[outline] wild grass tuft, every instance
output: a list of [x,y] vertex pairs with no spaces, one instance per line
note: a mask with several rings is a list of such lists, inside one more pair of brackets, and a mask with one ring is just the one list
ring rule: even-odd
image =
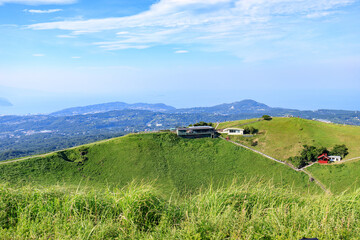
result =
[[124,188],[101,191],[84,188],[76,190],[62,187],[50,187],[39,189],[32,187],[23,187],[15,190],[7,185],[0,185],[0,233],[1,239],[299,239],[303,237],[317,237],[321,239],[358,239],[360,235],[359,223],[360,215],[360,191],[334,196],[322,194],[311,196],[302,196],[284,189],[275,187],[271,184],[258,183],[252,182],[241,185],[237,184],[224,188],[207,188],[196,194],[185,196],[179,201],[172,198],[163,198],[161,193],[150,185],[141,183],[137,184],[133,182]]

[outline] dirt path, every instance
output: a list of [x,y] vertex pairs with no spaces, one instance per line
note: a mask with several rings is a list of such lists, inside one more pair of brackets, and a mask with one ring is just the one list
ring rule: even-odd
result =
[[302,170],[307,168],[315,164],[317,164],[317,162],[314,162],[310,163],[311,164],[304,166],[306,167],[299,168]]
[[359,160],[360,160],[360,157],[355,157],[350,159],[339,161],[340,162],[331,163],[334,164],[341,164],[352,161]]
[[311,166],[314,164],[309,165],[304,168],[300,169],[299,169],[295,167],[289,163],[276,159],[266,154],[247,146],[240,143],[235,142],[230,140],[228,140],[222,137],[219,137],[224,140],[232,143],[236,145],[247,149],[263,156],[273,161],[286,165],[295,171],[300,172],[302,172],[308,175],[309,177],[309,179],[313,180],[318,186],[326,192],[326,193],[331,194],[330,190],[327,189],[324,184],[323,184],[318,180],[314,178],[305,168]]
[[229,140],[224,139],[226,138],[220,137],[222,139],[232,143],[241,147],[245,148],[261,155],[269,159],[277,162],[288,166],[292,168],[292,169],[296,171],[300,171],[300,169],[298,169],[290,164],[286,162],[276,159],[266,154],[252,148],[247,146],[240,143]]
[[308,175],[311,179],[313,179],[316,184],[320,187],[328,194],[332,194],[330,190],[325,187],[325,185],[318,180],[313,177],[310,172],[309,172],[303,168],[304,169],[299,170],[301,171]]

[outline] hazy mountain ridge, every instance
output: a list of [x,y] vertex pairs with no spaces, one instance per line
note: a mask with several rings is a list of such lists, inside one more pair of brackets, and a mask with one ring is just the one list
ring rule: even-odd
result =
[[202,107],[184,108],[178,109],[172,106],[167,105],[162,103],[154,104],[142,103],[138,103],[130,104],[122,102],[114,102],[101,104],[91,105],[80,107],[76,107],[64,109],[50,114],[52,116],[69,116],[87,114],[91,114],[111,111],[120,110],[146,110],[156,112],[183,113],[203,113],[222,114],[231,115],[229,114],[252,113],[258,113],[270,111],[273,109],[265,104],[257,102],[256,101],[247,99],[241,101],[230,103],[226,103],[209,107]]
[[249,114],[267,114],[277,116],[284,116],[288,115],[301,116],[305,118],[316,118],[322,116],[351,115],[358,114],[358,111],[324,109],[312,110],[303,110],[275,107],[271,107],[265,104],[249,99],[244,100],[231,103],[225,103],[213,106],[207,107],[177,108],[161,103],[154,104],[142,103],[138,103],[130,104],[122,102],[114,102],[70,108],[64,109],[50,114],[48,115],[57,117],[64,116],[89,115],[113,111],[130,110],[141,110],[164,113],[181,114],[187,113],[190,114],[198,114],[202,113],[220,115]]
[[[211,107],[178,109],[162,104],[137,104],[115,103],[101,104],[77,108],[67,109],[48,115],[0,116],[0,161],[30,154],[41,153],[103,139],[122,135],[133,132],[146,131],[154,131],[188,125],[199,121],[214,122],[220,122],[244,119],[258,118],[266,114],[276,117],[289,116],[299,117],[307,119],[318,119],[325,122],[329,121],[342,124],[360,125],[360,113],[356,111],[332,110],[303,111],[291,109],[273,108],[261,103],[251,100],[245,100],[238,102],[218,105]],[[116,107],[151,108],[151,110],[126,109],[107,111]],[[73,115],[81,111],[83,114]]]
[[162,103],[155,104],[141,103],[130,104],[122,102],[109,102],[111,103],[107,103],[91,105],[80,107],[76,107],[64,109],[50,114],[52,116],[69,116],[87,114],[101,113],[104,112],[120,110],[146,110],[156,112],[164,112],[173,111],[176,109],[173,107],[169,106]]
[[178,109],[177,112],[192,113],[197,113],[201,112],[204,113],[225,114],[230,114],[251,113],[257,113],[269,111],[273,109],[265,104],[257,102],[253,100],[249,100],[244,100],[237,102],[230,103],[226,103],[210,107],[202,107],[188,108]]

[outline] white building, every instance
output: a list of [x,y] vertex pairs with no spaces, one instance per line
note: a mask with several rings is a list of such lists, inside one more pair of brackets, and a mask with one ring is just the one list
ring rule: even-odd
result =
[[329,161],[334,161],[332,162],[337,161],[341,161],[342,157],[341,159],[341,156],[329,156]]
[[229,135],[244,135],[244,129],[236,128],[227,128],[223,130],[223,133],[227,133]]

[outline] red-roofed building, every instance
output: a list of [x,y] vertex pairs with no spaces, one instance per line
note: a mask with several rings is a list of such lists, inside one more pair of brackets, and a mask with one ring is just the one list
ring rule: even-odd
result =
[[325,153],[321,155],[318,157],[318,163],[322,164],[326,164],[328,163],[330,159],[327,154],[328,153]]

